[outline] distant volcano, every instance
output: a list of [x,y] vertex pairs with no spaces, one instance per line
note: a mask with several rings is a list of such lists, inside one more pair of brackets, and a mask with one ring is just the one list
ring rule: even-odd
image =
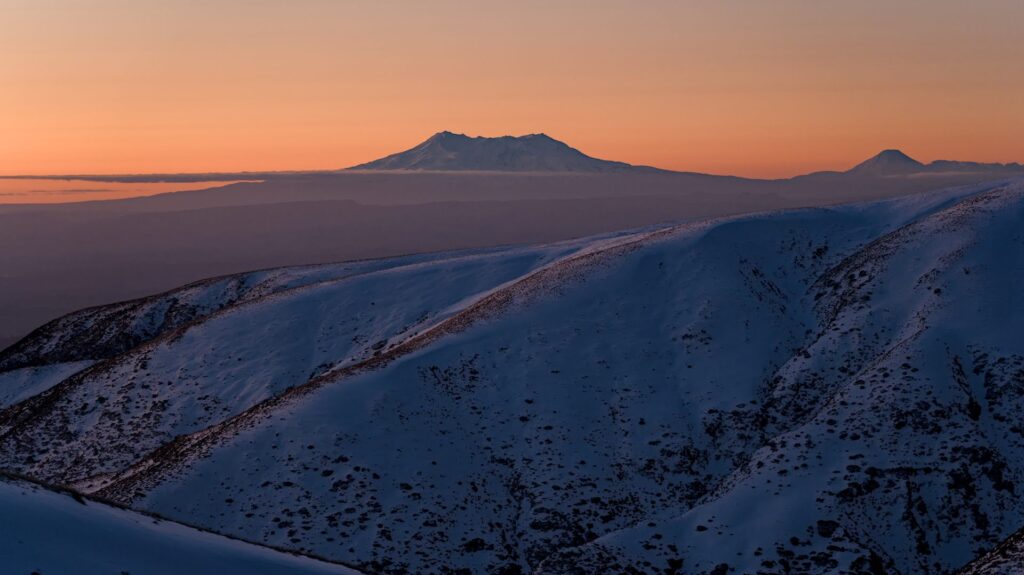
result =
[[887,149],[847,171],[845,174],[860,176],[896,176],[922,173],[937,174],[971,173],[1016,174],[1024,170],[1024,166],[1017,163],[987,163],[964,161],[938,160],[925,164],[914,159],[897,149]]
[[850,169],[847,173],[862,175],[893,175],[919,172],[925,170],[925,165],[897,149],[888,149]]
[[533,134],[521,136],[475,137],[444,131],[436,134],[412,149],[350,168],[360,170],[403,170],[549,172],[618,172],[638,169],[627,163],[596,159],[544,134]]

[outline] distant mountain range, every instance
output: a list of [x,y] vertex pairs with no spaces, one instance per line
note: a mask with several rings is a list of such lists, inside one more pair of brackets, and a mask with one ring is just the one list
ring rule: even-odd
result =
[[[117,182],[183,182],[237,180],[286,180],[314,175],[321,176],[357,171],[446,172],[567,173],[625,174],[638,173],[705,175],[695,172],[682,172],[595,158],[543,133],[514,136],[482,137],[443,131],[435,134],[413,148],[372,161],[339,170],[146,174],[94,175],[52,175],[0,176],[0,178],[41,178]],[[1024,163],[988,163],[968,161],[938,160],[925,164],[896,149],[887,149],[846,171],[827,170],[796,176],[792,179],[822,176],[888,177],[921,174],[1024,174]],[[756,178],[741,178],[760,181]]]
[[[436,134],[411,149],[349,168],[353,170],[440,171],[552,172],[620,173],[634,171],[659,172],[672,172],[655,168],[594,158],[568,145],[545,134],[533,134],[521,136],[475,137],[444,131]],[[904,176],[917,174],[956,173],[1018,173],[1024,171],[1024,165],[1017,163],[984,163],[964,161],[938,160],[927,164],[917,161],[898,149],[887,149],[844,172],[821,172],[809,175],[836,174],[866,177]]]

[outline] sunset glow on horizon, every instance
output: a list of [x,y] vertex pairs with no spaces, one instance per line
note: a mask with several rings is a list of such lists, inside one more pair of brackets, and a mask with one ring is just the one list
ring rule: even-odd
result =
[[900,148],[918,160],[951,159],[999,162],[1024,161],[1024,45],[1018,27],[1024,19],[1024,2],[1007,0],[867,2],[736,2],[608,1],[504,2],[301,1],[5,0],[0,10],[0,175],[266,171],[344,168],[406,149],[441,130],[488,136],[544,132],[596,157],[679,170],[774,178],[825,169],[845,169],[884,148]]

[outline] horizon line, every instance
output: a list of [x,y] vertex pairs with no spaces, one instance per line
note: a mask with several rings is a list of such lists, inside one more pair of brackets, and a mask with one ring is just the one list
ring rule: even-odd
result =
[[479,173],[484,172],[529,174],[596,174],[589,172],[538,172],[482,170],[433,170],[371,169],[361,170],[357,167],[391,156],[407,152],[439,135],[448,134],[473,139],[493,140],[510,138],[519,139],[534,136],[543,136],[568,146],[592,158],[604,161],[624,163],[630,167],[651,169],[668,174],[682,174],[727,177],[761,181],[778,181],[819,174],[843,174],[863,163],[888,152],[897,152],[926,166],[941,162],[958,162],[1010,167],[1023,165],[1020,161],[999,162],[995,161],[989,162],[977,160],[956,160],[944,158],[922,161],[898,147],[887,147],[842,169],[824,169],[799,172],[784,176],[774,177],[750,176],[719,172],[704,172],[695,170],[666,168],[648,164],[637,164],[592,156],[544,132],[533,132],[521,135],[473,136],[449,130],[441,130],[432,134],[412,147],[342,168],[309,168],[176,171],[76,172],[34,174],[18,173],[0,173],[0,179],[43,179],[64,180],[109,178],[114,179],[132,178],[216,176],[222,178],[229,176],[257,175],[321,175],[351,173],[386,172],[401,173]]

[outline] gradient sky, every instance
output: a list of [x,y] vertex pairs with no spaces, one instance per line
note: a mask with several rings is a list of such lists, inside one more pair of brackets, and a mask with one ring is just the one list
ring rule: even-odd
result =
[[595,156],[674,169],[775,177],[820,169],[843,169],[883,148],[898,147],[921,160],[943,158],[1024,162],[1024,0],[819,1],[805,0],[697,1],[209,0],[0,0],[0,174],[271,170],[345,167],[408,148],[443,128],[476,136],[545,132]]

